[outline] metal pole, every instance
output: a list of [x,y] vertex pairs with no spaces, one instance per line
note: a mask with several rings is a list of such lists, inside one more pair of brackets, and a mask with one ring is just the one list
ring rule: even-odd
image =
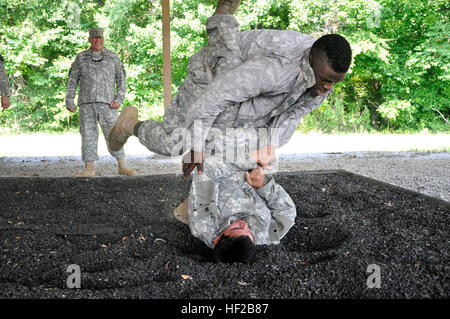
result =
[[162,17],[163,39],[163,72],[164,94],[164,109],[166,110],[170,103],[171,99],[171,65],[170,42],[170,0],[162,0]]

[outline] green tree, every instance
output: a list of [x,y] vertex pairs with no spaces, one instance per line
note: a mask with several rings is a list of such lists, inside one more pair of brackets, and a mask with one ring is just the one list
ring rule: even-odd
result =
[[[318,130],[326,132],[384,130],[411,131],[449,131],[450,108],[449,103],[449,54],[450,25],[448,20],[449,4],[444,0],[243,0],[236,15],[243,31],[257,28],[292,29],[318,37],[327,33],[338,33],[345,36],[351,44],[354,56],[346,81],[337,85],[334,94],[318,109],[305,117],[301,125],[303,131]],[[105,45],[120,55],[127,73],[127,94],[124,104],[138,106],[143,118],[162,119],[163,110],[161,1],[137,0],[61,0],[56,7],[51,0],[0,0],[0,53],[5,59],[13,93],[11,109],[0,112],[0,127],[21,131],[61,131],[78,127],[78,115],[70,113],[64,107],[66,82],[71,63],[79,52],[88,48],[87,36],[89,27],[98,26],[105,28]],[[189,57],[206,44],[205,20],[214,12],[216,0],[171,0],[172,90],[174,95],[186,75]]]

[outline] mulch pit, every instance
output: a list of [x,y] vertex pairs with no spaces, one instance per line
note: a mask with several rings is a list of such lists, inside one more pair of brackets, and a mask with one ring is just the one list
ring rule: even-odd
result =
[[[336,170],[276,174],[275,179],[291,196],[297,207],[297,222],[279,245],[258,246],[256,262],[251,265],[214,263],[209,248],[191,235],[188,227],[174,219],[171,212],[188,194],[191,181],[184,181],[180,175],[162,175],[129,177],[65,178],[0,178],[0,298],[270,298],[449,298],[449,203],[347,172]],[[69,266],[74,264],[80,267],[80,288],[68,288]]]

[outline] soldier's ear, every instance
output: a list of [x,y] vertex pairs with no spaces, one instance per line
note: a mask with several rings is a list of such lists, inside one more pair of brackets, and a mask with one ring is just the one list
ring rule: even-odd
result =
[[309,63],[312,68],[313,65],[313,58],[312,54],[313,56],[312,49],[309,54]]

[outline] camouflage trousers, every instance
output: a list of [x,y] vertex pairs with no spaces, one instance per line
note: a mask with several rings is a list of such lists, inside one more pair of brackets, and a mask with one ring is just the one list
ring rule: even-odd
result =
[[90,103],[88,104],[83,104],[79,106],[79,113],[80,131],[82,139],[82,160],[86,162],[98,160],[98,153],[97,153],[99,133],[98,124],[99,123],[103,133],[108,149],[108,150],[113,157],[117,158],[126,157],[123,148],[118,151],[112,151],[109,146],[108,136],[111,128],[117,120],[119,110],[111,108],[108,104],[102,103]]
[[[191,105],[205,90],[208,85],[216,75],[233,69],[243,63],[242,55],[238,42],[239,24],[232,15],[214,15],[205,23],[208,35],[208,44],[190,58],[187,75],[182,85],[178,87],[178,92],[173,98],[166,111],[162,122],[151,120],[144,121],[139,127],[138,136],[140,143],[152,152],[167,156],[175,156],[182,155],[184,148],[179,146],[183,144],[187,119],[191,112]],[[218,121],[223,126],[231,125],[236,117],[238,109],[235,107],[221,115]]]

